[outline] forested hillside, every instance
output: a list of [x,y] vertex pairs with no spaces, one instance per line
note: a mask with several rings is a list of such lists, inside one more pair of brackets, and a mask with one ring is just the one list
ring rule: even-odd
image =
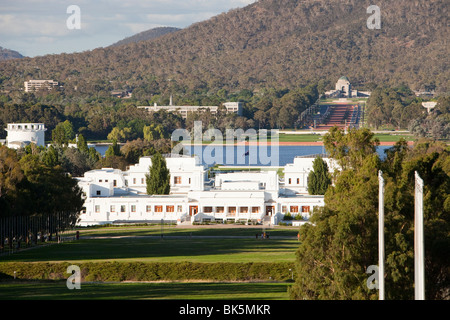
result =
[[342,75],[348,76],[355,88],[366,88],[381,83],[393,86],[406,85],[415,90],[432,87],[438,92],[449,91],[448,1],[442,0],[381,0],[377,2],[381,12],[381,30],[367,29],[367,21],[371,14],[366,11],[372,2],[364,0],[261,0],[244,8],[232,10],[159,39],[128,44],[120,47],[101,48],[82,53],[50,55],[31,59],[27,58],[0,63],[1,86],[6,90],[22,88],[24,80],[31,78],[55,79],[64,85],[67,95],[96,94],[126,87],[134,90],[139,98],[148,98],[155,94],[165,93],[168,88],[179,93],[205,91],[216,92],[221,89],[233,90],[271,88],[293,88],[321,80],[333,83]]
[[170,33],[175,32],[180,30],[179,28],[169,27],[157,27],[159,28],[155,28],[141,32],[137,34],[126,38],[115,43],[110,46],[114,47],[137,42],[156,39],[162,36]]

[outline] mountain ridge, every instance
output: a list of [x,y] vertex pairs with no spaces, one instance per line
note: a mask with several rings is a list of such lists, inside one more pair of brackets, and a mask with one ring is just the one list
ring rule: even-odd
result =
[[144,31],[143,31],[129,37],[127,37],[109,46],[110,47],[115,47],[132,43],[143,41],[153,40],[170,33],[175,32],[181,30],[180,28],[170,27],[157,27]]
[[17,51],[5,48],[4,48],[0,46],[0,61],[4,61],[14,59],[19,59],[24,57],[23,55],[18,52]]
[[[323,80],[333,83],[342,75],[348,76],[355,87],[364,88],[372,84],[397,86],[406,85],[418,90],[424,86],[435,87],[436,91],[445,92],[450,90],[448,67],[448,9],[443,0],[415,0],[379,1],[382,26],[380,30],[369,30],[365,24],[370,16],[366,10],[372,3],[364,0],[336,0],[332,2],[319,0],[261,0],[242,8],[232,10],[158,39],[123,45],[120,49],[112,47],[101,48],[83,53],[52,55],[30,59],[13,60],[10,64],[0,63],[0,73],[11,75],[3,81],[3,85],[16,85],[25,79],[24,70],[33,65],[39,65],[43,77],[56,79],[66,84],[66,90],[76,86],[80,92],[93,93],[92,89],[83,82],[95,82],[100,90],[112,90],[113,86],[122,87],[126,85],[143,90],[148,95],[171,88],[178,91],[260,89],[270,87],[281,87],[292,88]],[[30,69],[27,76],[35,76]],[[159,90],[149,89],[150,84]]]

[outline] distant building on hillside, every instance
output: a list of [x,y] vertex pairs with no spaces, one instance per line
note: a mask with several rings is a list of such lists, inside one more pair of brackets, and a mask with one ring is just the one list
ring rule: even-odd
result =
[[7,125],[7,129],[5,129],[8,133],[6,141],[7,148],[18,149],[24,147],[32,143],[36,144],[38,146],[45,146],[45,133],[46,129],[44,124],[40,123],[13,123]]
[[372,92],[354,90],[353,91],[352,86],[349,80],[346,76],[341,76],[338,80],[335,86],[335,90],[333,90],[325,92],[325,96],[329,98],[342,98],[363,97],[369,97],[371,93]]
[[[169,106],[158,106],[155,102],[154,106],[140,106],[137,108],[145,109],[148,111],[157,112],[161,110],[164,110],[168,112],[179,112],[185,120],[190,112],[204,112],[209,110],[212,114],[216,114],[218,112],[219,106],[177,106],[172,104],[172,98]],[[241,117],[243,113],[243,102],[227,102],[223,104],[226,109],[227,113],[235,113]]]
[[133,97],[131,91],[125,90],[113,90],[112,92],[111,90],[111,95],[117,98],[126,99]]
[[29,80],[24,82],[25,93],[26,92],[30,92],[39,90],[44,87],[50,90],[54,87],[58,86],[58,82],[53,80]]

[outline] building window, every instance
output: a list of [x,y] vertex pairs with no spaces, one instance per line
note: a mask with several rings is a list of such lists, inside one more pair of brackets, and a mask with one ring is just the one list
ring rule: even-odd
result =
[[290,206],[290,212],[293,213],[298,213],[299,212],[298,209],[299,209],[298,206]]
[[113,186],[116,187],[117,185],[117,180],[113,180]]
[[282,207],[282,213],[286,213],[287,211],[287,207],[288,206],[284,205]]
[[216,207],[216,212],[219,213],[224,213],[224,207]]
[[288,184],[291,184],[291,178],[288,179]]
[[135,186],[136,182],[136,178],[133,178],[133,183]]
[[229,207],[228,209],[228,213],[233,216],[236,214],[236,207]]
[[155,212],[163,212],[163,206],[155,206]]
[[309,213],[310,211],[310,206],[302,206],[302,212],[305,213]]
[[260,208],[258,207],[252,207],[252,213],[259,213],[260,212]]
[[112,205],[110,207],[110,212],[115,212],[115,207],[116,206]]
[[146,205],[146,212],[151,212],[151,205]]
[[191,183],[191,178],[189,178],[189,186]]
[[297,179],[297,185],[301,184],[300,183],[300,179],[298,177]]
[[177,212],[181,213],[183,209],[183,206],[182,205],[178,205],[177,208]]
[[144,178],[141,178],[141,183],[143,186],[144,182]]
[[97,190],[96,193],[97,196],[100,196],[101,195],[101,191],[99,190]]
[[174,206],[172,205],[167,205],[166,208],[166,212],[168,212],[173,213],[174,211]]
[[240,207],[239,209],[239,213],[248,213],[248,207]]
[[121,205],[121,207],[120,212],[124,213],[126,210],[126,206],[125,205]]
[[100,213],[100,205],[95,205],[95,213]]
[[212,213],[213,212],[213,208],[209,206],[210,207],[204,207],[203,210],[204,213]]
[[181,177],[177,176],[175,177],[174,178],[174,184],[181,184]]
[[131,212],[136,212],[136,205],[131,205]]

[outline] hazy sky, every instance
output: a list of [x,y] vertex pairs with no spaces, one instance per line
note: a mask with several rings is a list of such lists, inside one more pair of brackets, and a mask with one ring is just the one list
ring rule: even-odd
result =
[[[183,28],[234,8],[243,7],[256,0],[0,0],[0,46],[20,52],[22,55],[32,57],[46,54],[79,52],[107,46],[124,38],[155,27],[167,26]],[[80,12],[79,19],[81,23],[79,29],[68,29],[67,22],[72,26],[78,21],[74,15],[74,11],[67,9],[72,5],[78,6]]]

